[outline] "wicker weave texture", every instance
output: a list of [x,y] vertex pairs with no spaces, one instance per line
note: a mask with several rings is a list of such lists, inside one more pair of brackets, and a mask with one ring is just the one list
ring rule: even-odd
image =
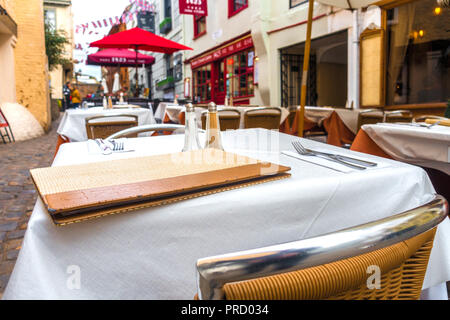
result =
[[[226,299],[231,300],[288,300],[327,299],[358,300],[362,299],[393,300],[410,300],[419,298],[435,233],[435,229],[403,242],[358,256],[323,265],[273,276],[248,281],[226,284],[224,288]],[[370,276],[367,271],[369,266],[379,266],[381,273],[380,289],[368,289],[367,280]]]
[[[138,126],[138,117],[134,115],[117,115],[116,118],[126,117],[131,119],[127,120],[104,121],[106,120],[100,121],[103,119],[111,118],[111,116],[97,116],[86,119],[86,130],[88,139],[105,139],[115,133],[130,128]],[[137,134],[134,135],[129,137],[137,137]]]

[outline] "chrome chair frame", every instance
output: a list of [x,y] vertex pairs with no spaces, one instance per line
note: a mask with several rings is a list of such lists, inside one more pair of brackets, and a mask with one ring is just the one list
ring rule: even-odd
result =
[[[108,137],[106,140],[111,139],[116,139],[126,137],[132,134],[138,134],[148,132],[163,131],[180,132],[184,133],[185,127],[184,125],[172,124],[152,124],[146,125],[138,126],[120,131]],[[206,130],[198,129],[197,131],[202,133]]]
[[126,137],[133,134],[138,134],[146,132],[165,131],[169,131],[174,132],[179,130],[180,131],[184,132],[185,127],[184,125],[170,124],[149,124],[151,125],[146,125],[138,126],[120,131],[108,137],[107,140],[110,139],[116,139]]
[[224,293],[223,286],[228,283],[240,281],[244,281],[307,268],[325,264],[359,255],[386,247],[414,237],[435,227],[447,217],[449,208],[447,201],[442,196],[436,195],[431,201],[422,206],[396,215],[358,226],[307,239],[250,250],[204,258],[197,261],[197,289],[199,299],[208,300],[224,299]]

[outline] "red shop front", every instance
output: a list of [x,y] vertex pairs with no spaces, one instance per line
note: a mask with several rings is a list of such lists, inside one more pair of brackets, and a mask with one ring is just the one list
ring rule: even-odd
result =
[[193,77],[192,87],[193,85],[193,98],[196,103],[207,103],[212,101],[218,104],[224,104],[227,96],[230,102],[231,97],[234,105],[240,105],[249,104],[250,98],[254,96],[254,69],[255,53],[251,33],[235,40],[231,41],[190,60]]

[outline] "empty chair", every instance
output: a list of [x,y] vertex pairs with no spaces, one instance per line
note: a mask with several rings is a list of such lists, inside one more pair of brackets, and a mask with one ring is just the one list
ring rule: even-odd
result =
[[363,125],[368,124],[374,124],[379,123],[384,121],[384,114],[383,110],[377,109],[367,109],[359,112],[358,118],[357,131],[359,131]]
[[413,119],[413,122],[426,122],[424,121],[428,119],[439,120],[449,120],[449,119],[444,117],[433,115],[420,115],[422,116],[418,116]]
[[85,120],[88,139],[98,139],[96,138],[104,139],[113,134],[120,131],[125,129],[134,127],[138,125],[138,118],[136,115],[118,114],[119,115],[96,116],[88,118]]
[[[218,110],[218,114],[219,118],[220,126],[221,131],[232,130],[234,130],[239,129],[240,125],[241,114],[239,110],[232,108],[223,108],[225,109]],[[202,126],[203,129],[206,130],[206,125],[207,111],[203,111],[201,116]]]
[[442,196],[438,195],[428,203],[418,208],[376,221],[324,235],[303,240],[201,259],[197,261],[198,281],[197,298],[206,300],[211,299],[244,300],[329,299],[380,299],[405,300],[419,299],[437,225],[448,216],[448,203]]
[[138,126],[126,129],[115,133],[107,137],[106,139],[114,139],[131,137],[135,137],[139,134],[145,133],[149,133],[153,134],[153,133],[162,131],[163,132],[168,132],[172,133],[177,132],[184,133],[185,127],[184,125],[172,124],[152,124],[146,125]]
[[263,128],[271,130],[278,130],[280,126],[281,116],[281,109],[276,107],[260,107],[258,108],[249,109],[244,112],[244,128]]
[[384,122],[392,123],[399,122],[412,122],[413,116],[412,112],[408,110],[397,110],[393,111],[385,111],[384,114]]

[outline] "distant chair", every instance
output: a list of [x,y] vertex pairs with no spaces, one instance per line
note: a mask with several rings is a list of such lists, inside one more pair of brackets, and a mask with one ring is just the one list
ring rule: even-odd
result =
[[244,111],[244,128],[248,129],[249,128],[262,128],[270,130],[278,130],[280,126],[281,116],[281,108],[275,107],[258,107],[254,108]]
[[[231,130],[235,130],[239,129],[240,125],[241,113],[239,110],[230,108],[219,109],[218,112],[220,127],[221,131]],[[202,126],[203,129],[206,130],[206,126],[207,110],[203,111],[201,116]]]
[[[15,142],[15,139],[11,128],[8,121],[7,120],[0,108],[0,135],[2,139],[3,143],[7,143],[6,142],[5,138],[7,137],[10,143],[13,142]],[[4,129],[5,133],[2,132],[2,128]]]
[[384,114],[384,122],[392,123],[399,122],[412,122],[413,118],[413,115],[411,111],[407,110],[396,110],[394,111],[385,111]]
[[[197,261],[197,281],[198,294],[195,299],[208,300],[315,300],[323,299],[341,300],[410,300],[419,299],[437,227],[448,215],[448,204],[444,197],[438,195],[428,203],[420,207],[382,219],[361,225],[307,239],[250,250],[203,258]],[[379,283],[368,281],[369,273],[375,273],[378,267]]]
[[418,116],[413,119],[413,122],[426,122],[424,121],[428,119],[439,120],[449,120],[448,118],[434,115],[420,115],[422,116]]
[[[116,114],[118,115],[97,116],[86,118],[85,122],[88,139],[104,139],[117,132],[133,127],[138,126],[138,118],[136,115],[120,114]],[[105,120],[116,119],[113,121],[105,121]],[[127,120],[123,118],[129,118]]]
[[384,121],[384,114],[383,110],[379,109],[367,109],[360,111],[358,117],[357,132],[360,130],[363,125],[368,124],[376,124]]

